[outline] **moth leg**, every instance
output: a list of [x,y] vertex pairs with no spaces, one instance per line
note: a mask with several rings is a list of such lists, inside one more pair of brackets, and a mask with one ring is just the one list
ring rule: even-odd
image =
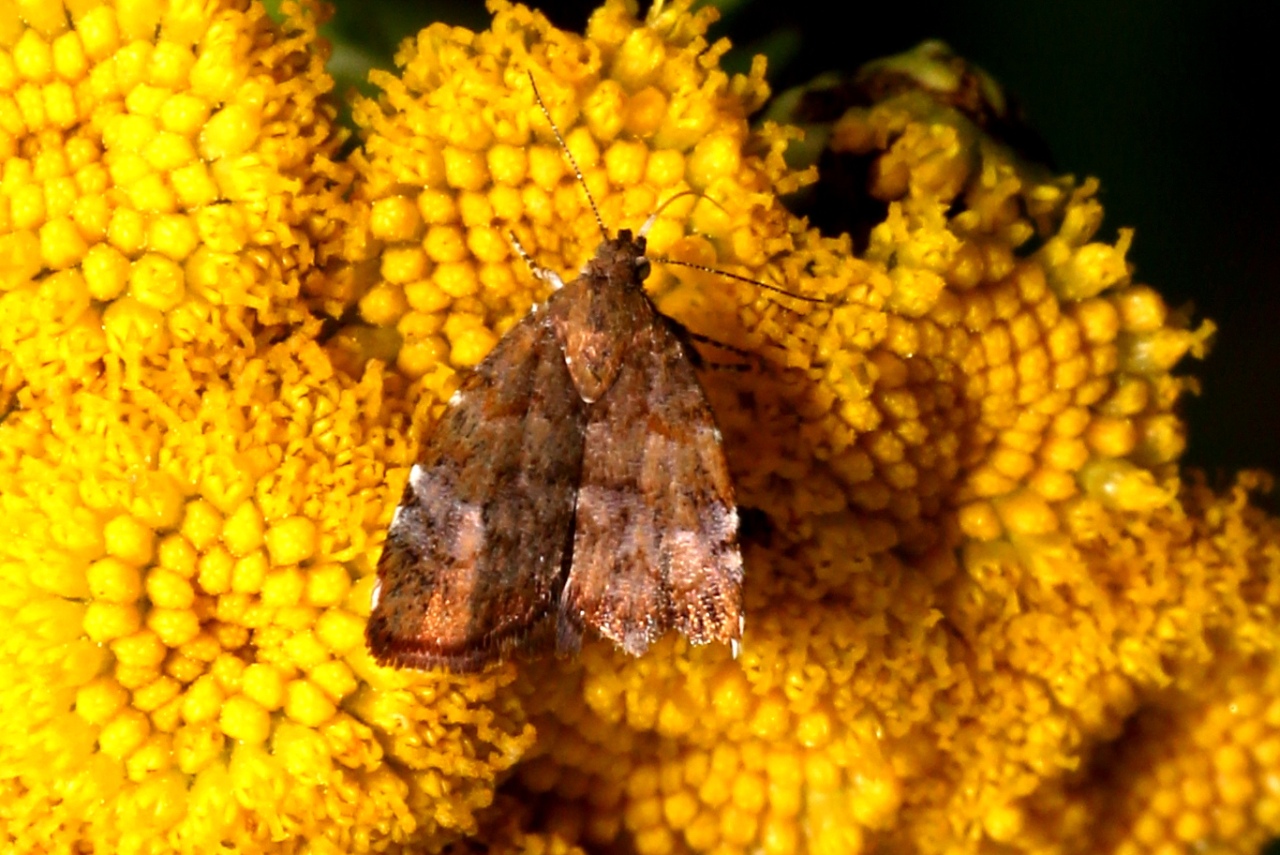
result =
[[534,277],[540,281],[548,282],[556,292],[565,286],[562,279],[555,271],[539,266],[526,251],[520,243],[514,232],[508,232],[509,238],[515,250],[526,264]]
[[740,363],[731,363],[710,361],[700,356],[696,359],[690,360],[696,368],[703,369],[726,371],[740,373],[744,373],[753,370],[753,366],[748,364]]
[[[759,364],[759,355],[720,341],[712,337],[697,333],[675,319],[664,315],[660,317],[680,342],[691,363],[697,368],[718,368],[727,370],[746,371]],[[750,361],[750,365],[716,362],[707,360],[694,344],[695,341],[711,345],[738,355]]]

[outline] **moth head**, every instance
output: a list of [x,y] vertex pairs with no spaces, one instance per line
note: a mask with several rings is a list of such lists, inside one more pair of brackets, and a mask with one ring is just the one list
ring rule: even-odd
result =
[[643,236],[633,237],[631,230],[624,229],[619,231],[617,237],[606,241],[600,245],[595,257],[589,266],[594,267],[599,274],[613,278],[625,285],[629,284],[639,287],[650,273],[650,260],[645,256],[646,240]]

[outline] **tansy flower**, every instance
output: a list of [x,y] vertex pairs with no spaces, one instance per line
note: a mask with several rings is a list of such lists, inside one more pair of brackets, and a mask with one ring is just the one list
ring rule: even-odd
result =
[[[658,4],[642,22],[624,2],[606,3],[581,37],[557,31],[529,9],[497,1],[488,32],[432,26],[400,50],[400,76],[378,75],[382,96],[355,105],[364,134],[349,202],[310,209],[307,235],[343,234],[340,266],[318,261],[296,289],[235,314],[246,336],[173,338],[142,360],[140,344],[89,359],[63,383],[51,357],[14,359],[18,406],[0,425],[0,614],[12,629],[0,642],[0,815],[15,850],[356,851],[439,847],[464,837],[475,851],[564,853],[613,847],[639,852],[1144,851],[1173,846],[1247,847],[1280,826],[1268,761],[1280,730],[1275,673],[1280,530],[1248,505],[1249,477],[1225,497],[1179,479],[1178,360],[1205,342],[1124,263],[1129,234],[1101,243],[1096,188],[1024,162],[942,99],[894,89],[833,119],[828,146],[869,166],[866,251],[809,226],[778,199],[823,176],[786,167],[790,127],[747,125],[768,94],[762,68],[727,76],[704,35],[712,13]],[[743,508],[757,510],[746,544],[746,630],[740,656],[667,638],[636,660],[597,640],[577,660],[509,663],[477,676],[398,672],[373,666],[360,638],[380,542],[416,447],[459,380],[546,290],[509,246],[509,230],[539,263],[570,277],[601,239],[585,197],[532,98],[531,73],[611,229],[636,226],[672,195],[697,191],[666,209],[650,234],[653,254],[713,265],[825,301],[807,303],[718,276],[659,266],[649,282],[661,308],[694,329],[757,355],[746,371],[705,373]],[[298,163],[301,185],[339,192],[341,168],[322,156]],[[307,310],[351,304],[360,317],[323,336]],[[44,264],[25,272],[36,290],[60,273]],[[29,314],[4,313],[0,335],[15,336]]]
[[7,395],[24,382],[42,387],[75,383],[96,374],[105,355],[135,363],[177,346],[222,361],[233,344],[250,344],[263,326],[295,322],[307,315],[307,302],[340,305],[323,273],[341,240],[341,206],[351,169],[332,159],[344,135],[333,125],[334,107],[323,98],[332,84],[322,68],[327,53],[316,45],[313,15],[289,3],[284,25],[272,23],[259,3],[144,0],[120,4],[9,3],[0,14],[0,308],[0,389]]
[[280,851],[304,840],[331,852],[381,850],[392,842],[437,841],[477,830],[474,812],[492,802],[495,776],[518,760],[533,736],[515,699],[496,695],[511,670],[472,679],[378,669],[365,652],[363,632],[372,579],[368,571],[392,503],[385,470],[410,462],[402,382],[373,369],[358,381],[333,372],[311,325],[257,357],[238,356],[223,374],[173,359],[165,372],[144,367],[137,384],[107,380],[69,395],[32,396],[0,426],[0,563],[5,581],[0,611],[8,627],[0,657],[0,815],[15,851],[149,851],[158,838],[175,852],[204,852],[220,845],[242,852]]
[[[708,99],[722,111],[752,106],[755,77],[731,81],[685,51],[703,30],[661,8],[639,29],[619,3],[595,13],[584,46],[516,6],[499,5],[491,34],[431,28],[403,50],[404,74],[357,114],[369,130],[360,184],[382,252],[381,275],[360,303],[365,321],[400,332],[399,367],[432,389],[439,358],[470,366],[541,293],[500,237],[507,228],[546,266],[572,271],[599,241],[587,203],[530,104],[525,74],[531,70],[609,225],[635,224],[664,199],[691,188],[717,201],[659,221],[656,250],[827,297],[818,308],[678,269],[654,286],[661,307],[687,324],[763,355],[759,371],[707,376],[743,505],[764,511],[772,534],[748,548],[748,628],[737,663],[723,649],[688,650],[674,640],[636,661],[603,646],[587,649],[572,680],[555,661],[525,668],[521,685],[540,737],[512,792],[536,803],[534,826],[589,845],[628,843],[639,851],[847,852],[884,845],[938,851],[987,842],[1033,849],[1054,843],[1035,832],[1078,819],[1085,801],[1062,803],[1051,827],[1039,798],[1062,791],[1149,694],[1208,655],[1208,638],[1235,625],[1224,617],[1273,608],[1255,585],[1276,570],[1263,551],[1211,550],[1177,507],[1181,424],[1172,409],[1188,382],[1169,373],[1184,353],[1200,350],[1212,327],[1193,331],[1148,287],[1134,282],[1124,258],[1129,232],[1114,246],[1094,239],[1102,220],[1094,182],[1054,176],[1019,159],[953,108],[914,92],[841,116],[829,145],[869,160],[871,195],[883,205],[862,257],[788,216],[773,194],[793,190],[813,176],[788,172],[776,154],[788,131],[769,127],[750,137],[734,112],[719,114],[713,127],[742,141],[716,150],[707,133],[680,135],[681,99],[719,85],[750,97]],[[1145,553],[1144,543],[1196,544],[1183,561]],[[666,105],[656,125],[639,122],[650,103]],[[663,33],[646,64],[634,57]],[[554,81],[568,79],[575,97],[563,96]]]

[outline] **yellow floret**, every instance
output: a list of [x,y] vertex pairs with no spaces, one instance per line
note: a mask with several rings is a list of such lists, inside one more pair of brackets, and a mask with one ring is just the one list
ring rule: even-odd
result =
[[222,709],[219,719],[219,726],[228,737],[250,744],[262,743],[269,736],[271,727],[269,714],[264,708],[247,697],[240,695],[234,695],[223,702]]
[[141,521],[126,515],[121,515],[106,523],[103,529],[106,551],[110,554],[135,565],[146,565],[152,560],[154,545],[154,532]]
[[243,681],[244,695],[269,711],[278,709],[284,704],[285,690],[285,681],[279,670],[274,666],[262,663],[255,663],[246,668]]
[[188,609],[194,604],[195,592],[191,584],[183,575],[165,569],[154,569],[149,574],[146,582],[148,598],[156,607],[176,609]]
[[[312,520],[299,516],[282,520],[272,525],[265,533],[264,541],[272,563],[276,565],[298,564],[312,557],[316,552],[318,531]],[[300,577],[297,581],[297,587],[300,593],[301,583]]]
[[176,648],[197,637],[200,631],[200,619],[194,612],[184,609],[153,608],[147,616],[147,625],[167,647]]
[[336,707],[317,686],[307,680],[294,680],[289,683],[286,689],[285,713],[292,719],[309,727],[315,727],[330,719],[336,711]]
[[125,709],[103,726],[98,737],[99,748],[106,756],[116,759],[124,759],[142,745],[150,730],[148,719],[141,711]]
[[228,516],[221,530],[221,539],[233,555],[242,556],[249,555],[263,545],[265,527],[261,512],[252,501],[244,501],[234,508]]
[[111,678],[100,678],[78,689],[75,704],[75,712],[91,724],[104,724],[112,719],[116,713],[128,703],[130,693]]
[[141,576],[136,566],[137,562],[127,562],[114,558],[103,558],[89,566],[87,575],[90,591],[94,598],[109,603],[130,603],[137,599],[141,591]]
[[84,629],[87,636],[93,640],[103,642],[130,635],[140,627],[142,618],[135,606],[131,605],[106,602],[94,602],[89,604],[84,619]]

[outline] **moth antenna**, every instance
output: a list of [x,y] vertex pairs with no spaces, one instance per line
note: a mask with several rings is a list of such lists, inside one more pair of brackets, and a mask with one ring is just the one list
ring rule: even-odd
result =
[[563,280],[555,271],[539,266],[530,256],[520,243],[514,232],[509,231],[508,235],[511,242],[518,255],[522,258],[535,278],[541,280],[549,282],[554,290],[558,290],[564,286]]
[[726,343],[712,337],[694,331],[682,326],[683,331],[690,339],[712,345],[716,347],[736,354],[745,358],[757,358],[757,354],[739,347]]
[[[647,256],[650,261],[686,267],[720,275],[750,284],[807,302],[824,303],[822,299],[808,297],[773,286],[763,282],[704,265],[676,260],[670,258]],[[671,197],[661,204],[647,219],[637,233],[637,237],[646,237],[648,232],[664,209],[677,200],[685,196],[697,196],[715,205],[723,211],[727,211],[722,205],[704,193],[692,190],[685,190]]]
[[694,366],[712,370],[716,370],[743,373],[751,371],[753,366],[748,364],[740,363],[720,362],[707,360],[703,357],[699,365]]
[[555,123],[538,90],[533,74],[530,70],[528,74],[536,101],[547,120],[566,157],[570,164],[577,179],[584,191],[604,239],[608,240],[608,232],[604,224],[595,201],[591,194],[584,177],[577,163],[560,131]]
[[645,256],[652,262],[657,262],[699,270],[705,272],[716,274],[742,282],[752,284],[758,287],[800,300],[813,303],[827,303],[823,299],[804,296],[757,280],[705,265],[663,257]]
[[685,190],[671,197],[661,204],[647,219],[637,232],[637,237],[646,237],[649,230],[664,209],[677,200],[683,197],[692,195],[697,196],[715,205],[727,213],[725,208],[709,196],[702,192],[691,190]]

